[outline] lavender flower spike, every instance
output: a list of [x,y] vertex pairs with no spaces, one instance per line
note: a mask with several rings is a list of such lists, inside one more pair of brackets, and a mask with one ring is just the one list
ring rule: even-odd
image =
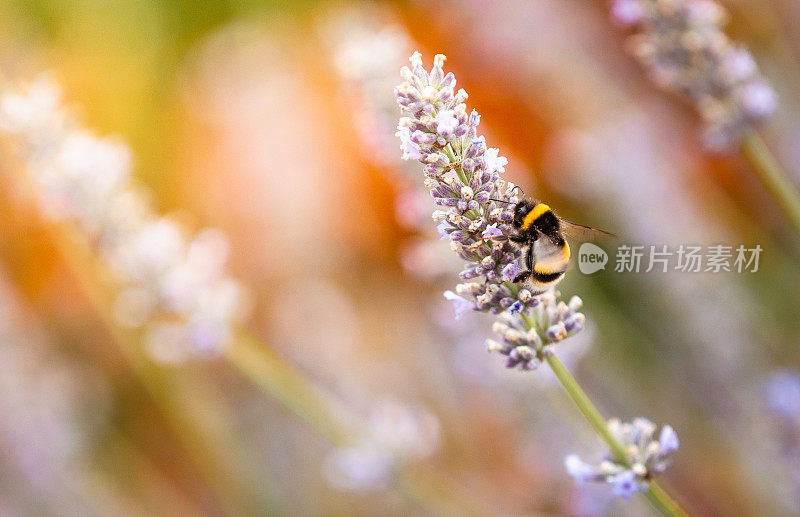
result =
[[615,0],[612,6],[612,16],[620,25],[635,27],[638,32],[629,39],[631,51],[647,69],[652,80],[660,87],[689,97],[705,122],[704,142],[711,150],[723,150],[737,142],[747,128],[760,122],[773,113],[777,106],[777,97],[772,89],[759,73],[756,63],[747,50],[729,40],[722,30],[727,14],[723,7],[712,0]]
[[582,302],[576,297],[567,305],[557,301],[553,292],[534,297],[530,291],[512,283],[520,271],[520,249],[509,241],[514,205],[519,202],[513,185],[499,178],[508,160],[495,148],[487,148],[484,138],[476,133],[481,118],[475,110],[468,116],[464,102],[468,97],[464,90],[455,91],[456,80],[452,73],[443,72],[444,55],[437,55],[430,73],[423,68],[420,52],[415,52],[411,58],[411,68],[403,67],[401,74],[405,81],[395,89],[402,116],[397,130],[404,159],[414,159],[423,163],[424,183],[439,208],[432,213],[441,235],[449,238],[451,247],[466,263],[459,276],[464,281],[456,286],[455,292],[447,291],[444,296],[455,303],[457,316],[469,309],[503,315],[495,325],[495,331],[502,335],[504,343],[488,342],[488,349],[508,356],[508,366],[526,370],[535,369],[550,349],[551,345],[583,329],[584,316],[576,311]]
[[564,463],[568,474],[574,478],[579,485],[588,482],[603,482],[612,486],[614,496],[629,499],[634,493],[647,490],[649,481],[655,475],[662,473],[670,465],[669,454],[679,448],[678,436],[670,425],[663,426],[657,439],[655,434],[656,425],[644,418],[636,418],[630,423],[622,423],[616,419],[608,420],[608,428],[626,450],[627,464],[616,462],[610,453],[606,454],[603,460],[596,465],[584,462],[576,455],[572,454],[566,457]]
[[[527,304],[532,297],[521,295],[519,289],[509,282],[504,270],[518,259],[518,249],[507,241],[513,217],[511,207],[520,200],[513,194],[513,184],[507,184],[498,177],[508,160],[497,156],[497,149],[487,149],[483,138],[475,133],[479,118],[476,113],[469,117],[464,102],[468,95],[462,90],[455,92],[455,78],[452,73],[444,74],[442,67],[445,57],[437,54],[430,74],[423,68],[420,54],[416,52],[411,58],[411,69],[404,66],[401,73],[405,81],[395,89],[402,114],[397,133],[400,138],[404,159],[415,159],[424,164],[425,183],[439,208],[433,215],[443,236],[449,237],[451,248],[468,263],[459,277],[466,282],[457,286],[456,293],[476,310],[499,314],[516,302]],[[464,304],[451,295],[456,303]]]

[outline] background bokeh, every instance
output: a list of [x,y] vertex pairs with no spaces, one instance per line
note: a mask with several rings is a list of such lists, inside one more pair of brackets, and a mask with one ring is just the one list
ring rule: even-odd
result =
[[[430,203],[419,195],[419,166],[400,161],[392,87],[412,50],[422,50],[427,65],[440,52],[479,112],[486,140],[509,158],[506,177],[571,220],[607,229],[635,245],[725,244],[763,247],[758,273],[615,273],[611,268],[588,277],[572,270],[558,289],[583,299],[589,328],[557,349],[604,412],[626,420],[639,415],[676,428],[682,445],[664,479],[698,515],[788,515],[800,506],[796,466],[786,449],[784,424],[767,410],[766,385],[776,370],[800,371],[798,302],[800,245],[781,214],[739,154],[708,155],[699,144],[699,121],[683,100],[656,90],[626,51],[625,32],[611,23],[606,2],[593,0],[453,1],[402,3],[108,0],[6,0],[0,4],[0,67],[5,81],[26,81],[47,69],[64,88],[66,101],[98,135],[115,134],[133,148],[136,183],[148,189],[159,212],[174,212],[193,229],[212,225],[231,239],[231,269],[249,293],[249,328],[269,346],[363,417],[411,464],[425,463],[455,487],[495,513],[509,515],[641,515],[648,511],[643,501],[610,501],[605,486],[577,488],[561,466],[565,454],[599,455],[603,449],[547,371],[513,372],[484,350],[492,319],[475,313],[456,321],[442,291],[454,285],[459,264],[429,221]],[[368,515],[427,515],[433,511],[395,488],[383,450],[370,445],[337,449],[222,361],[191,361],[178,365],[144,364],[161,389],[147,390],[51,240],[47,222],[4,173],[0,194],[0,515],[181,515],[185,514]],[[762,131],[795,183],[800,181],[798,6],[787,0],[728,0],[730,36],[747,44],[780,97],[780,107]]]

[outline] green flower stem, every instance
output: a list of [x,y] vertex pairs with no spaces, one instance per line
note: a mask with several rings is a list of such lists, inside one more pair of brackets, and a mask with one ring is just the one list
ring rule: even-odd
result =
[[[548,355],[545,359],[560,382],[580,411],[594,430],[608,445],[616,462],[629,466],[627,454],[625,448],[610,431],[605,420],[575,379],[560,360],[554,355]],[[646,496],[655,509],[665,516],[674,517],[684,517],[688,515],[680,507],[655,481],[650,480]]]
[[449,160],[451,164],[455,166],[455,170],[459,178],[465,186],[470,184],[463,169],[460,165],[455,165],[458,163],[455,153],[450,143],[448,143],[443,149]]
[[560,382],[580,411],[595,431],[609,447],[616,462],[628,465],[628,456],[625,448],[610,431],[605,420],[574,378],[556,355],[548,355],[545,359]]
[[666,516],[677,516],[686,517],[687,515],[674,499],[660,486],[656,482],[651,480],[649,484],[648,490],[645,494],[653,507],[657,509]]
[[753,130],[749,130],[744,136],[742,142],[742,152],[763,183],[777,202],[799,235],[800,233],[800,194],[795,186],[791,182],[759,134]]

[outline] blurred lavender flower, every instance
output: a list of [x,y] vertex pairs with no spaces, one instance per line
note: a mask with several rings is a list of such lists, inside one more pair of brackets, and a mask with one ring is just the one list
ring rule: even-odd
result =
[[490,340],[488,348],[508,356],[508,368],[535,369],[553,344],[580,331],[585,320],[583,315],[576,312],[582,302],[576,297],[569,304],[557,303],[554,291],[535,297],[530,291],[512,283],[519,273],[520,250],[507,239],[512,230],[513,207],[518,202],[513,185],[499,178],[507,162],[497,148],[487,148],[484,137],[476,135],[480,117],[475,110],[468,116],[464,102],[468,96],[463,89],[455,92],[455,78],[452,73],[443,74],[444,55],[436,55],[430,74],[423,67],[420,53],[415,52],[411,58],[411,68],[403,67],[401,73],[405,81],[395,89],[402,115],[398,129],[404,159],[415,159],[424,164],[424,182],[439,207],[432,215],[441,235],[450,239],[450,248],[467,263],[459,276],[464,282],[443,295],[454,303],[457,319],[468,309],[503,315],[495,325],[495,331],[503,336],[503,344]]
[[797,421],[800,425],[800,376],[794,373],[787,371],[781,371],[772,375],[767,385],[766,394],[767,403],[769,408],[780,417]]
[[155,358],[169,362],[181,361],[193,356],[214,356],[223,349],[231,336],[233,325],[243,313],[243,300],[239,285],[226,274],[224,267],[228,251],[227,239],[217,230],[203,230],[190,240],[177,222],[155,215],[142,194],[131,187],[131,159],[129,150],[123,143],[107,138],[99,138],[84,128],[61,104],[59,87],[47,76],[42,76],[25,89],[4,93],[0,99],[0,132],[10,139],[36,190],[42,212],[52,219],[74,222],[118,277],[119,283],[114,311],[118,322],[124,326],[144,329],[148,349]]
[[107,425],[110,414],[109,386],[100,373],[84,363],[59,353],[52,340],[43,330],[42,325],[32,317],[19,296],[8,286],[5,271],[0,271],[0,416],[0,495],[0,507],[15,508],[7,515],[21,515],[33,513],[83,515],[108,512],[109,508],[100,509],[98,500],[90,501],[78,486],[99,482],[88,470],[90,452],[94,441]]
[[398,223],[416,234],[399,242],[400,262],[406,273],[428,281],[438,278],[452,270],[457,264],[457,258],[437,244],[429,226],[428,193],[417,180],[418,172],[413,166],[396,167],[395,127],[397,122],[396,103],[385,93],[395,85],[394,72],[398,63],[407,56],[412,46],[411,38],[401,25],[397,24],[389,10],[372,5],[359,4],[337,14],[323,25],[322,31],[326,44],[331,50],[331,59],[342,81],[341,96],[352,103],[356,128],[359,132],[359,140],[365,144],[363,157],[382,169],[392,172],[391,177],[398,191],[395,201],[395,217]]
[[584,484],[586,485],[576,486],[571,495],[565,513],[573,517],[601,517],[610,515],[609,511],[610,507],[614,500],[613,494],[600,484]]
[[374,27],[368,27],[373,20],[363,13],[356,11],[333,21],[327,25],[327,40],[331,42],[332,60],[339,74],[348,84],[349,94],[357,93],[360,109],[355,112],[360,141],[364,142],[369,149],[368,157],[380,166],[387,166],[395,159],[392,133],[384,129],[394,127],[396,120],[394,104],[386,96],[387,89],[394,86],[393,77],[395,64],[406,56],[411,46],[411,38],[400,25],[390,24]]
[[789,371],[779,371],[771,376],[766,387],[766,401],[767,405],[774,415],[777,425],[771,427],[775,431],[779,449],[779,455],[788,472],[789,490],[793,499],[790,504],[796,504],[800,499],[800,375]]
[[438,447],[439,439],[439,423],[435,416],[422,407],[415,407],[392,400],[383,400],[374,407],[370,416],[367,434],[354,446],[337,448],[325,459],[324,472],[330,484],[344,490],[357,491],[368,491],[384,489],[389,485],[392,477],[399,467],[406,463],[423,459],[430,456]]
[[655,437],[656,425],[644,418],[636,418],[630,423],[623,423],[616,419],[608,420],[608,428],[627,451],[627,465],[614,460],[611,454],[607,453],[602,461],[597,466],[584,462],[578,455],[572,454],[566,457],[564,462],[567,472],[579,484],[590,482],[602,482],[612,485],[613,496],[628,499],[637,492],[647,490],[649,480],[655,475],[662,473],[670,465],[669,454],[678,449],[679,443],[676,433],[670,425],[663,426],[657,440]]
[[722,30],[727,14],[723,7],[712,0],[615,0],[612,6],[612,16],[621,25],[636,28],[638,32],[629,39],[631,51],[648,70],[651,78],[659,87],[685,95],[692,101],[705,123],[704,142],[710,150],[724,150],[738,141],[744,130],[768,117],[777,108],[777,96],[760,74],[754,60],[747,50],[729,40]]

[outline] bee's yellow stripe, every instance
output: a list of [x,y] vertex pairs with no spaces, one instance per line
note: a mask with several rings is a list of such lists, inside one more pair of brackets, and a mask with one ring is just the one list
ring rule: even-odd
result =
[[542,203],[535,205],[525,217],[522,224],[521,229],[526,231],[534,222],[534,221],[547,212],[551,211],[550,207],[545,204]]
[[570,249],[568,244],[565,240],[559,258],[538,262],[534,266],[534,272],[536,273],[548,275],[562,272],[565,270],[570,257]]
[[555,273],[555,271],[549,267],[545,265],[541,264],[536,264],[534,267],[534,271],[535,273],[547,275]]

